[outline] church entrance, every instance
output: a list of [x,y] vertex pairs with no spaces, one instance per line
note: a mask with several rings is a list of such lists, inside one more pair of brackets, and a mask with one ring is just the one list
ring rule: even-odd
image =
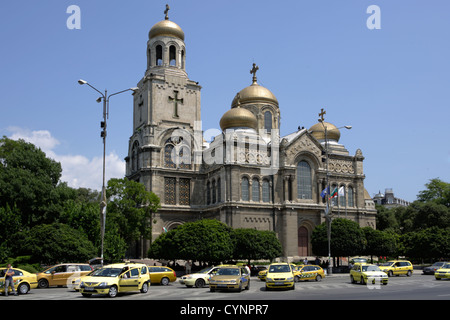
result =
[[301,256],[308,256],[308,246],[309,242],[308,231],[306,227],[302,226],[298,228],[298,255]]

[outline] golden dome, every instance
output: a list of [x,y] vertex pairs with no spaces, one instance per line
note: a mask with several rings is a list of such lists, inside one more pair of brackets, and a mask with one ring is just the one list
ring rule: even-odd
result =
[[157,36],[169,36],[178,38],[184,41],[184,33],[182,29],[175,23],[167,19],[159,22],[154,25],[151,29],[149,33],[149,39],[151,39]]
[[314,137],[318,140],[325,140],[325,132],[324,125],[327,129],[327,139],[330,140],[334,140],[338,142],[340,138],[340,132],[338,128],[337,130],[337,127],[330,123],[324,121],[316,124],[312,126],[309,130]]
[[257,119],[255,115],[250,111],[244,108],[238,106],[227,111],[222,117],[220,121],[220,126],[223,131],[230,128],[235,128],[239,127],[257,129]]
[[[244,104],[252,102],[255,103],[259,102],[264,103],[272,103],[278,106],[278,102],[276,98],[272,92],[266,88],[260,85],[254,81],[253,84],[243,89],[239,92],[240,98],[240,102]],[[236,107],[237,103],[237,97],[235,97],[232,102],[232,108]]]

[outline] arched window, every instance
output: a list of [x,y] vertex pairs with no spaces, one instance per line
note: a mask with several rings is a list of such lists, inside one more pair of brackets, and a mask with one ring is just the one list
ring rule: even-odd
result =
[[339,202],[339,206],[344,207],[346,206],[346,197],[345,186],[341,186],[338,191]]
[[131,161],[131,166],[132,172],[133,172],[137,171],[140,167],[139,162],[139,143],[136,141],[135,141],[132,148]]
[[248,178],[244,177],[243,179],[242,177],[241,190],[241,196],[243,201],[249,201],[249,182]]
[[212,203],[216,203],[216,183],[214,180],[212,183]]
[[299,199],[312,199],[312,174],[310,165],[305,161],[300,161],[297,166],[297,194]]
[[207,182],[206,193],[207,204],[209,205],[211,202],[211,197],[210,182]]
[[272,127],[272,113],[270,111],[266,111],[264,114],[264,128],[268,134],[269,132],[270,134]]
[[162,47],[161,45],[157,45],[156,48],[156,65],[158,66],[162,66],[163,64],[163,60]]
[[354,207],[354,192],[353,187],[349,186],[351,187],[348,187],[347,194],[348,206],[350,207]]
[[262,201],[265,202],[270,202],[270,185],[268,180],[263,180],[262,187]]
[[173,160],[174,152],[173,153],[174,146],[171,144],[167,144],[164,149],[164,167],[171,168],[175,168],[176,166]]
[[217,181],[217,201],[220,202],[221,202],[221,181],[220,177]]
[[173,45],[171,45],[169,49],[169,65],[172,66],[176,66],[176,47]]
[[255,177],[252,181],[252,201],[257,202],[261,201],[260,200],[259,187],[259,180],[256,178]]

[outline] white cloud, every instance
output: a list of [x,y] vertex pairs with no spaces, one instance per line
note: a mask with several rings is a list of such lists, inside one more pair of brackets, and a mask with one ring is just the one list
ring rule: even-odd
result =
[[[10,127],[6,129],[13,133],[8,137],[14,140],[23,139],[24,141],[32,143],[41,149],[50,158],[61,163],[62,169],[61,181],[67,182],[70,187],[76,188],[83,187],[97,190],[101,190],[103,179],[103,157],[95,157],[90,159],[82,155],[63,155],[57,154],[54,150],[60,143],[57,139],[53,137],[49,131],[43,130],[32,131],[17,127]],[[105,156],[105,174],[106,178],[105,183],[111,178],[122,178],[125,174],[125,161],[121,160],[115,152],[111,152]]]

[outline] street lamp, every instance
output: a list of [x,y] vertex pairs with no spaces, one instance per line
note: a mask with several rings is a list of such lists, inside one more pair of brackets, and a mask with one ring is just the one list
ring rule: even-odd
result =
[[329,202],[330,185],[329,184],[329,172],[328,165],[329,161],[328,142],[328,131],[337,130],[343,128],[350,130],[353,127],[348,125],[337,128],[335,128],[328,130],[327,126],[324,123],[324,117],[323,117],[326,112],[322,109],[318,116],[322,117],[317,120],[323,125],[325,136],[325,150],[326,172],[326,202],[325,217],[327,224],[327,229],[328,251],[328,259],[329,263],[327,272],[328,276],[332,274],[331,257],[331,212]]
[[105,233],[106,209],[107,204],[106,199],[105,176],[106,140],[107,133],[106,130],[107,124],[107,120],[109,113],[109,100],[112,96],[128,91],[133,91],[134,94],[140,88],[136,87],[130,88],[108,95],[107,90],[103,93],[90,84],[86,80],[79,79],[78,82],[81,85],[87,85],[102,95],[96,100],[99,104],[103,99],[103,120],[101,123],[101,128],[103,129],[101,133],[101,137],[103,140],[103,162],[102,193],[100,205],[100,211],[101,233],[101,263],[103,266],[104,235]]

